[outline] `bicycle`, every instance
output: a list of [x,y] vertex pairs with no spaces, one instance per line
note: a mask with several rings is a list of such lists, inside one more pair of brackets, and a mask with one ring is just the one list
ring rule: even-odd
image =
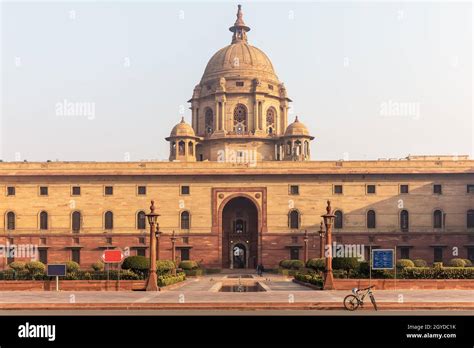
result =
[[[376,286],[372,285],[372,286],[362,289],[358,289],[356,288],[352,289],[352,294],[346,296],[343,301],[344,306],[347,310],[352,311],[356,310],[359,306],[363,307],[365,297],[368,295],[373,305],[375,310],[378,311],[377,306],[372,290]],[[360,293],[366,291],[362,294]]]

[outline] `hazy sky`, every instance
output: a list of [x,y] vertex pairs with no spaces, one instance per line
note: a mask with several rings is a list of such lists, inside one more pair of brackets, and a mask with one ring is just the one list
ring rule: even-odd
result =
[[[131,2],[8,2],[2,4],[1,31],[1,124],[0,158],[7,160],[90,160],[113,161],[167,158],[169,146],[164,139],[183,114],[189,123],[191,114],[187,102],[213,53],[231,42],[231,34],[228,30],[235,20],[236,2]],[[368,159],[402,157],[412,154],[468,154],[474,157],[472,68],[473,27],[471,3],[427,2],[257,2],[243,2],[244,20],[250,26],[249,43],[262,49],[272,60],[278,76],[286,85],[289,97],[293,99],[291,120],[297,114],[316,138],[312,146],[312,159]],[[76,109],[74,115],[61,114],[65,100],[91,109]]]

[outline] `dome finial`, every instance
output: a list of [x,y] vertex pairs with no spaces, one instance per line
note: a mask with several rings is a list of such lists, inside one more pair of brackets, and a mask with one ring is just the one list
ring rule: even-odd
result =
[[295,119],[294,123],[295,122],[299,122],[298,116],[296,114]]
[[180,124],[181,123],[185,123],[184,116],[182,116]]
[[246,32],[250,31],[250,27],[246,26],[243,20],[243,13],[241,9],[242,7],[239,3],[237,14],[237,18],[233,26],[229,28],[230,31],[234,33],[232,39],[232,44],[242,41],[247,43],[247,37]]

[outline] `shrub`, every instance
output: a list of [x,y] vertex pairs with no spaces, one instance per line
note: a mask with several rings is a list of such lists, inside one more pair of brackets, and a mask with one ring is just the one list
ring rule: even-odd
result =
[[179,263],[179,268],[183,269],[184,270],[191,270],[198,269],[199,267],[198,263],[196,261],[190,260],[184,260]]
[[181,272],[175,275],[162,275],[158,277],[158,285],[159,287],[168,286],[185,280],[186,276],[184,272]]
[[185,269],[184,272],[186,275],[187,276],[200,276],[204,275],[205,272],[204,269],[195,269],[189,270]]
[[315,275],[307,274],[303,274],[298,272],[298,273],[295,274],[295,279],[299,281],[315,285],[321,288],[323,287],[323,279],[320,277]]
[[163,274],[167,274],[172,273],[170,272],[176,268],[176,267],[174,262],[170,260],[157,260],[156,262],[157,274],[161,275]]
[[306,266],[308,268],[318,271],[324,271],[325,269],[325,264],[326,262],[324,258],[315,258],[307,261]]
[[93,264],[92,264],[91,268],[95,271],[97,272],[100,271],[104,270],[104,263],[101,261],[99,261],[97,262]]
[[415,267],[411,268],[405,268],[400,275],[401,278],[412,279],[474,279],[474,268],[454,267],[444,267],[428,268]]
[[290,269],[297,270],[304,267],[304,262],[300,260],[283,260],[281,261],[280,262],[280,267],[286,269]]
[[333,269],[349,271],[350,270],[354,270],[359,268],[359,263],[358,258],[352,257],[337,257],[332,259],[332,265]]
[[14,261],[9,264],[9,267],[13,270],[17,272],[23,270],[25,270],[26,264],[25,262],[19,261]]
[[407,267],[415,267],[415,266],[414,262],[409,259],[398,259],[396,263],[396,267],[399,269],[403,269]]
[[125,258],[122,264],[121,268],[125,270],[130,270],[138,274],[142,274],[143,275],[147,274],[148,271],[150,267],[150,263],[149,258],[148,258],[144,256],[130,256],[126,258]]
[[413,259],[414,266],[417,267],[427,267],[427,262],[425,260],[421,259],[415,259],[414,261]]
[[433,264],[433,268],[443,268],[443,263],[441,262],[434,262]]
[[465,267],[472,267],[473,265],[471,261],[472,260],[467,259],[463,259],[465,262]]
[[466,263],[464,260],[465,259],[457,258],[453,258],[455,259],[451,259],[448,264],[449,264],[450,267],[465,267]]
[[31,277],[34,281],[38,276],[44,276],[46,268],[46,267],[42,262],[36,261],[31,261],[27,263],[26,263],[25,267],[28,272],[31,276]]
[[66,266],[66,272],[68,273],[72,273],[76,272],[80,269],[80,265],[77,263],[73,261],[67,261],[65,262]]

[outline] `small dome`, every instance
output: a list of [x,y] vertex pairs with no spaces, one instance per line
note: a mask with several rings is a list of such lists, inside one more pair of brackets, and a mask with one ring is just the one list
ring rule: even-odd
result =
[[285,132],[285,136],[310,136],[309,132],[306,126],[298,120],[298,116],[296,116],[295,121],[289,125],[288,126]]
[[195,133],[193,129],[189,124],[184,121],[184,116],[181,121],[181,122],[174,126],[170,134],[170,137],[180,137],[184,136],[195,137]]

